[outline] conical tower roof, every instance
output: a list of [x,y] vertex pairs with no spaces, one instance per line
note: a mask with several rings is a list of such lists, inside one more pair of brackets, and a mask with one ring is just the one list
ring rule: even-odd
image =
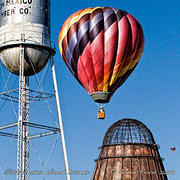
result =
[[135,119],[122,119],[112,125],[106,132],[98,159],[96,161],[96,165],[92,179],[93,180],[167,180],[167,176],[166,176],[163,164],[158,151],[158,147],[155,142],[155,141],[151,132],[144,124],[139,121]]

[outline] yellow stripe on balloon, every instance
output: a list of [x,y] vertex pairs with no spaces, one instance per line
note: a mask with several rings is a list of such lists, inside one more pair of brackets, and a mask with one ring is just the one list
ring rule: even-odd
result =
[[[134,67],[136,63],[137,63],[139,59],[134,59],[136,60],[131,60],[131,62],[126,66],[121,69],[118,73],[114,74],[110,80],[111,81],[108,81],[109,77],[111,74],[111,72],[110,72],[106,75],[104,77],[104,82],[103,91],[106,92],[108,91],[109,86],[111,86],[117,79],[117,78],[122,76],[130,69],[132,68],[129,68],[133,66]],[[132,55],[127,59],[124,61],[128,61],[128,59],[133,59],[131,58],[135,55],[134,54]],[[120,67],[120,64],[116,66],[117,69],[119,65]]]
[[92,13],[93,11],[101,7],[96,7],[94,8],[88,8],[83,11],[79,16],[79,19],[86,14]]
[[68,24],[70,19],[68,19],[64,24],[60,32],[59,36],[59,40],[58,41],[60,42],[58,42],[61,55],[62,55],[62,50],[63,52],[62,47],[62,42],[65,36],[66,36],[67,28]]
[[[131,61],[127,66],[123,67],[118,71],[119,67],[121,64],[116,65],[114,72],[111,78],[111,80],[109,84],[109,86],[111,86],[115,83],[117,79],[125,74],[128,70],[132,69],[132,67],[134,67],[136,63],[137,63],[139,59],[134,59],[136,60],[131,60]],[[126,61],[130,61],[127,59],[131,59],[134,55],[134,54],[132,55],[126,59],[125,59],[124,63]]]
[[[121,68],[120,72],[118,73],[118,77],[120,77],[124,75],[128,69],[132,61],[129,63],[129,64]],[[125,61],[130,61],[127,59],[131,59],[132,56],[128,57],[130,58],[125,59]]]
[[116,81],[118,77],[117,73],[116,75],[115,73],[112,77],[109,85],[112,86],[112,83],[113,85]]
[[124,62],[129,61],[130,58],[130,60],[129,64],[124,67],[123,66],[120,72],[119,71],[118,77],[120,77],[124,75],[130,68],[131,64],[133,63],[134,59],[133,59],[135,55],[135,53],[134,53],[126,59],[125,60]]
[[121,64],[119,64],[114,67],[114,72],[111,78],[110,85],[109,83],[110,87],[114,82],[115,84],[116,79],[118,78],[118,74],[119,70]]
[[108,91],[109,84],[110,78],[109,78],[112,73],[112,71],[108,73],[104,76],[104,80],[103,83],[104,81],[103,91],[106,92]]
[[73,24],[77,22],[78,22],[79,18],[79,15],[75,15],[77,16],[72,17],[69,22],[67,30],[68,33],[68,31]]
[[123,67],[120,74],[117,76],[119,77],[123,76],[129,69],[129,65],[128,65],[124,67]]
[[121,72],[118,76],[118,77],[122,77],[126,72],[134,67],[137,63],[139,59],[135,60],[136,63],[132,63],[132,67],[131,64],[127,65],[128,66],[123,67]]
[[142,54],[141,52],[140,55],[134,60],[133,61],[130,66],[129,69],[133,69],[137,63],[138,63]]
[[103,92],[108,92],[109,83],[106,83],[103,88]]

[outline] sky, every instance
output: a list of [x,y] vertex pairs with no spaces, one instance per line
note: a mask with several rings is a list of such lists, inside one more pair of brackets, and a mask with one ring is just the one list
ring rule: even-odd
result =
[[[180,176],[180,148],[179,131],[180,123],[179,118],[180,96],[179,92],[180,86],[180,20],[180,5],[179,1],[162,0],[158,1],[154,0],[147,1],[137,0],[76,0],[77,1],[69,0],[65,1],[51,0],[51,26],[52,40],[56,46],[56,54],[54,57],[62,114],[69,166],[72,171],[88,171],[87,175],[71,175],[71,180],[90,180],[92,176],[95,165],[94,160],[98,157],[99,153],[98,147],[102,145],[103,138],[108,128],[115,122],[124,118],[134,118],[144,123],[153,133],[156,143],[160,145],[160,154],[164,159],[163,163],[166,170],[174,170],[176,174],[168,175],[168,180],[178,180]],[[73,13],[85,7],[107,6],[114,7],[125,10],[138,19],[142,26],[145,38],[145,46],[143,54],[139,63],[136,69],[128,79],[114,94],[109,104],[105,105],[106,116],[106,120],[97,120],[98,107],[87,93],[73,77],[64,63],[58,49],[58,35],[61,27],[66,19]],[[30,144],[30,171],[42,170],[42,166],[46,167],[45,171],[64,171],[64,164],[60,136],[55,136],[41,138],[32,140],[33,144]],[[8,169],[16,170],[16,140],[1,137],[0,149],[2,154],[0,158],[0,176],[2,180],[12,180],[12,175],[4,175],[4,172]],[[57,119],[55,111],[55,99],[30,105],[30,121],[51,126],[55,125],[51,114],[48,110],[52,110]],[[1,124],[16,122],[16,118],[13,111],[11,103],[6,103],[0,112],[1,116]],[[44,88],[47,92],[52,92],[53,87],[49,64],[46,69],[37,76],[38,79],[45,79]],[[46,175],[39,176],[31,174],[30,179],[35,180],[42,179],[49,180],[66,179],[65,175]],[[32,89],[38,87],[36,77],[31,77],[30,81]],[[10,78],[9,86],[13,86],[13,82],[18,78],[12,74]],[[170,151],[171,146],[177,147],[174,153]],[[4,82],[0,86],[2,91],[4,88]],[[37,133],[37,130],[32,129],[32,133]],[[4,70],[7,78],[10,75]],[[52,152],[52,148],[55,142],[55,147]],[[3,79],[2,72],[0,77]],[[44,73],[47,73],[46,79]],[[12,128],[11,132],[15,131]]]

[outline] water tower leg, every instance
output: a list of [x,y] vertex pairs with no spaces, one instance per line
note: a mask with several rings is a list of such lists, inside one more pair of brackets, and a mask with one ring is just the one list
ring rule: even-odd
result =
[[24,76],[24,48],[21,44],[20,49],[20,64],[19,81],[19,111],[18,128],[18,138],[17,155],[17,180],[22,180],[22,151],[23,135],[23,92]]
[[29,180],[29,125],[28,127],[26,123],[29,122],[29,79],[28,75],[26,78],[24,75],[23,94],[23,125],[23,150],[22,159],[23,165],[22,163],[23,176],[23,180]]
[[66,174],[66,180],[70,180],[69,167],[68,165],[67,154],[65,142],[63,127],[61,112],[60,104],[59,99],[59,97],[57,83],[55,70],[53,56],[51,56],[51,65],[52,73],[54,88],[56,100],[57,109],[58,115],[59,123],[61,134],[61,138],[63,150],[64,159]]
[[26,122],[29,122],[29,77],[25,77],[24,74],[24,48],[21,44],[20,49],[20,63],[19,82],[19,110],[18,129],[18,138],[17,157],[17,180],[28,180],[29,178],[29,138],[28,140],[29,132],[29,128],[26,124]]

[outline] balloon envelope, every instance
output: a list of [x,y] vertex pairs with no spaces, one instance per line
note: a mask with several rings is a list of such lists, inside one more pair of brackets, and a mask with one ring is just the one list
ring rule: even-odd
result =
[[92,97],[94,101],[101,103],[107,103],[113,94],[125,81],[133,71],[140,59],[144,46],[144,37],[142,28],[139,22],[131,15],[125,11],[114,8],[105,7],[103,8],[98,7],[94,8],[89,8],[81,10],[75,13],[68,18],[63,25],[59,34],[59,46],[60,52],[67,66],[74,76]]

